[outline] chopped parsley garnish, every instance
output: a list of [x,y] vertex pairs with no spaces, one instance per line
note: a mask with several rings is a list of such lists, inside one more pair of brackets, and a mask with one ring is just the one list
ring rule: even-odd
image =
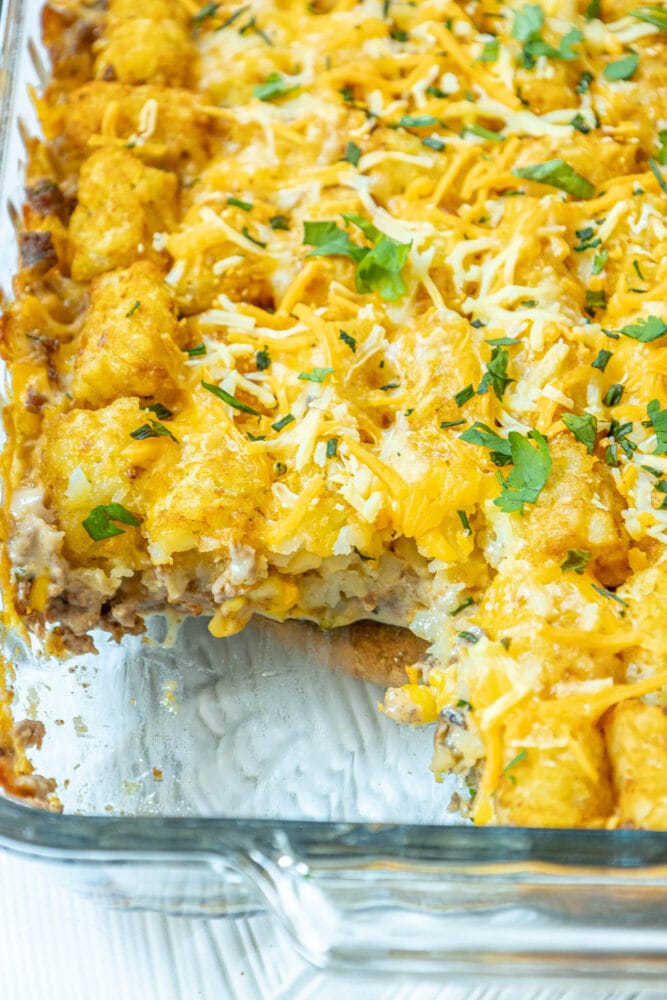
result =
[[659,401],[654,399],[647,406],[647,410],[648,416],[657,440],[657,444],[653,454],[667,454],[667,409],[661,411]]
[[471,703],[464,699],[459,699],[456,704],[456,708],[461,709],[465,709],[469,711],[473,711],[473,707]]
[[248,240],[257,246],[263,249],[266,248],[266,243],[259,240],[253,237],[250,233],[246,225],[244,225],[241,231],[243,236]]
[[589,92],[590,84],[594,78],[591,72],[585,71],[582,75],[575,89],[576,93],[581,95]]
[[577,172],[564,160],[557,158],[538,164],[521,168],[515,168],[511,171],[515,176],[545,184],[558,188],[574,196],[589,200],[595,192],[595,186],[588,180]]
[[505,136],[476,123],[472,123],[468,125],[465,125],[462,130],[462,135],[471,134],[490,141],[499,142],[505,141]]
[[658,140],[660,144],[660,148],[659,148],[655,158],[658,163],[664,166],[667,165],[667,129],[659,130],[658,135]]
[[566,557],[560,566],[561,570],[565,573],[572,571],[582,576],[588,564],[592,557],[592,553],[588,550],[576,549],[568,549]]
[[202,380],[200,385],[228,405],[240,411],[256,416],[261,416],[259,412],[224,390],[218,386],[206,382]]
[[270,225],[273,230],[289,230],[289,221],[287,216],[283,215],[277,215],[270,218],[269,221]]
[[295,417],[290,413],[289,413],[271,425],[273,430],[279,432],[283,429],[290,424],[295,421]]
[[495,38],[485,42],[481,53],[478,59],[479,62],[486,63],[492,63],[497,61],[499,53],[499,40]]
[[298,375],[298,379],[301,380],[317,383],[322,383],[325,378],[330,374],[334,372],[334,369],[329,367],[328,368],[316,367],[309,372],[303,371]]
[[471,383],[454,395],[454,399],[458,407],[461,407],[475,395],[475,391]]
[[607,262],[609,252],[607,249],[603,249],[600,253],[595,255],[593,262],[592,271],[592,275],[599,275],[604,268]]
[[283,97],[297,89],[297,85],[287,80],[282,74],[273,71],[266,79],[263,83],[254,87],[253,92],[254,96],[262,101],[271,101]]
[[160,422],[156,420],[150,420],[149,422],[142,425],[130,433],[131,437],[136,440],[142,440],[150,438],[167,437],[178,444],[178,440],[172,432]]
[[648,165],[655,177],[661,189],[665,193],[667,193],[667,183],[656,160],[651,157],[648,161]]
[[607,432],[607,437],[611,439],[614,443],[614,454],[616,450],[615,445],[619,445],[628,459],[632,458],[637,446],[628,436],[633,430],[633,423],[628,421],[622,423],[614,418],[611,421],[610,427]]
[[628,80],[634,75],[639,65],[639,56],[635,51],[613,62],[606,65],[603,70],[603,75],[608,81]]
[[472,644],[476,644],[479,640],[480,636],[474,634],[467,630],[463,630],[457,633],[458,637]]
[[[520,338],[502,337],[488,339],[484,342],[492,346],[516,346],[520,344],[521,340]],[[475,323],[472,324],[474,327]]]
[[552,460],[547,441],[539,431],[533,429],[525,436],[515,431],[510,431],[508,437],[513,467],[505,479],[499,471],[496,475],[501,486],[501,494],[492,502],[506,513],[515,512],[523,513],[524,503],[536,503],[542,490],[546,484],[552,465]]
[[599,18],[601,7],[601,0],[590,0],[584,12],[586,19],[590,20]]
[[263,349],[256,352],[255,358],[256,364],[257,371],[263,371],[269,368],[272,362],[266,344]]
[[142,405],[142,408],[154,413],[157,419],[162,421],[170,419],[173,417],[173,413],[165,406],[161,402],[147,405]]
[[95,506],[81,524],[95,542],[123,534],[124,530],[118,526],[115,522],[136,527],[141,523],[140,519],[119,503],[110,503],[110,504]]
[[463,528],[467,533],[468,535],[472,535],[472,531],[466,512],[463,510],[457,510],[457,513],[460,520]]
[[568,124],[583,134],[587,134],[591,131],[591,127],[586,122],[582,115],[578,111]]
[[246,212],[250,212],[253,207],[252,203],[246,202],[232,196],[227,198],[227,205],[229,206],[236,207]]
[[472,596],[469,595],[456,607],[448,613],[450,617],[455,617],[462,611],[474,604],[474,600]]
[[421,140],[423,146],[434,150],[440,152],[446,148],[446,142],[439,137],[431,135]]
[[255,435],[251,433],[253,432],[248,431],[247,434],[248,437],[251,442],[266,441],[266,435]]
[[408,128],[421,128],[428,127],[439,124],[439,120],[432,115],[428,114],[422,115],[404,115],[400,118],[399,123],[400,126]]
[[275,475],[279,477],[284,475],[287,471],[287,467],[285,463],[281,461],[275,461],[273,468]]
[[460,439],[468,443],[475,444],[489,449],[490,453],[489,457],[492,463],[498,466],[503,466],[511,464],[512,460],[511,446],[508,440],[501,437],[486,424],[476,421],[473,426],[461,434]]
[[460,419],[453,421],[442,421],[439,425],[441,429],[444,429],[453,427],[460,426],[466,423],[466,419]]
[[516,785],[516,776],[510,773],[517,765],[525,760],[527,756],[527,752],[525,748],[522,748],[519,752],[512,760],[510,760],[503,770],[503,775],[506,776],[512,785]]
[[394,40],[400,42],[404,42],[408,41],[409,36],[407,31],[402,29],[394,28],[390,33],[390,37]]
[[605,349],[601,349],[592,363],[591,366],[603,372],[604,372],[609,361],[613,355],[612,352]]
[[356,351],[356,339],[345,331],[339,328],[339,339],[347,345],[354,354]]
[[635,258],[632,262],[635,271],[638,277],[642,281],[646,280],[643,275],[640,268],[639,262]]
[[515,12],[511,35],[522,44],[521,65],[528,69],[532,68],[539,56],[570,61],[576,59],[577,55],[572,48],[583,40],[583,33],[575,28],[571,28],[560,40],[559,48],[555,48],[544,41],[541,32],[546,18],[543,10],[538,4],[525,4],[522,8]]
[[188,347],[185,351],[190,358],[207,355],[207,349],[205,344],[203,342],[193,347],[189,348]]
[[630,16],[655,26],[663,30],[667,31],[667,9],[660,5],[654,4],[650,4],[638,9],[628,12]]
[[486,366],[486,371],[477,390],[477,394],[485,394],[490,386],[493,390],[495,395],[499,400],[502,400],[504,393],[509,385],[516,380],[507,377],[507,367],[509,359],[509,352],[503,347],[497,346],[493,348],[491,359]]
[[646,318],[639,319],[633,324],[629,324],[620,328],[619,332],[623,335],[644,343],[648,343],[663,337],[667,332],[667,325],[661,318],[651,315]]
[[356,167],[358,165],[362,152],[360,147],[352,141],[348,141],[346,145],[345,152],[342,158],[343,161],[351,164]]
[[576,231],[576,235],[581,242],[573,247],[575,252],[583,252],[589,249],[595,248],[601,244],[601,238],[595,238],[595,230],[591,227],[587,227]]
[[140,300],[136,300],[130,310],[125,314],[125,318],[129,318],[140,308],[141,304]]
[[606,588],[592,583],[591,585],[596,592],[602,596],[611,599],[625,607],[629,607],[629,604],[614,593]]
[[381,391],[385,392],[391,390],[399,388],[399,383],[393,381],[379,387]]
[[338,439],[334,437],[327,440],[326,445],[326,457],[331,458],[336,457],[337,453]]
[[594,451],[597,429],[597,420],[594,414],[585,413],[581,416],[569,413],[564,413],[561,418],[567,428],[574,436],[577,440],[585,446],[588,454],[592,455]]
[[203,22],[205,20],[214,16],[221,5],[219,2],[210,2],[205,4],[193,15],[192,19],[194,26],[200,26]]
[[606,293],[604,289],[598,290],[594,290],[586,289],[585,295],[586,305],[586,310],[591,313],[598,309],[605,308],[607,303]]
[[371,223],[359,216],[346,212],[345,219],[360,228],[366,237],[376,245],[371,249],[354,243],[347,232],[332,221],[304,222],[304,244],[311,245],[315,248],[308,256],[336,255],[349,257],[357,263],[356,278],[356,290],[364,295],[376,290],[385,301],[394,301],[402,296],[407,289],[400,273],[406,262],[411,244],[402,244],[383,234]]
[[607,391],[604,396],[602,401],[605,406],[612,407],[618,405],[622,398],[624,391],[624,386],[620,384],[613,384]]
[[366,555],[360,551],[357,547],[353,545],[352,548],[353,552],[360,558],[362,562],[373,561],[373,557]]

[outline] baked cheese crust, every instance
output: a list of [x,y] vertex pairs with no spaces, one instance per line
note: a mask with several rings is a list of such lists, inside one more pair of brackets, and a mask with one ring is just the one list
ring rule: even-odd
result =
[[408,627],[433,644],[406,684],[389,690],[383,711],[401,721],[438,724],[433,769],[461,774],[467,810],[478,823],[667,827],[667,646],[665,546],[667,539],[667,13],[663,6],[607,0],[536,3],[438,0],[259,0],[250,4],[109,0],[106,8],[72,1],[44,9],[44,34],[53,64],[51,83],[36,100],[45,138],[31,141],[15,297],[3,317],[2,347],[11,378],[5,474],[6,580],[18,621],[63,649],[89,648],[91,628],[138,633],[150,613],[210,614],[213,635],[230,636],[254,615],[311,620],[327,628],[365,618]]

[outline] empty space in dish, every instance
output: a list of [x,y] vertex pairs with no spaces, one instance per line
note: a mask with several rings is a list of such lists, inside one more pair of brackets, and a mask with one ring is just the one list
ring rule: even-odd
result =
[[[96,634],[99,653],[59,660],[31,655],[23,648],[11,658],[17,663],[15,718],[30,716],[43,720],[47,731],[41,751],[30,751],[38,772],[57,778],[59,795],[67,811],[101,814],[161,814],[373,822],[438,823],[455,821],[448,809],[449,786],[436,783],[429,769],[433,728],[410,729],[389,721],[377,710],[383,689],[337,672],[336,653],[327,635],[294,622],[277,625],[251,624],[243,633],[221,640],[209,635],[205,620],[186,620],[171,646],[138,637],[128,637],[119,645],[103,633]],[[152,632],[165,631],[157,619]]]

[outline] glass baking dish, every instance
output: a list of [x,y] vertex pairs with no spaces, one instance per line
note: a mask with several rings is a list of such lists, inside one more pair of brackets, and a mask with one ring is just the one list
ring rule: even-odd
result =
[[[234,917],[267,908],[278,917],[303,955],[321,968],[444,972],[450,976],[540,976],[599,984],[663,980],[667,972],[667,835],[628,830],[596,831],[477,828],[462,824],[447,807],[454,784],[437,785],[430,774],[431,730],[398,728],[376,710],[380,689],[334,670],[341,641],[298,624],[259,624],[228,640],[211,639],[204,622],[192,619],[167,644],[165,622],[155,621],[150,638],[130,637],[119,646],[100,634],[97,654],[60,661],[41,657],[20,641],[6,637],[5,652],[16,665],[15,716],[41,718],[47,726],[43,748],[31,754],[38,772],[55,777],[66,812],[60,816],[0,798],[0,842],[5,849],[37,860],[74,889],[111,907],[154,908],[176,914]],[[23,198],[24,136],[39,128],[27,92],[43,75],[38,28],[42,0],[5,0],[0,6],[2,49],[0,89],[0,284],[9,295],[16,256],[14,220]]]

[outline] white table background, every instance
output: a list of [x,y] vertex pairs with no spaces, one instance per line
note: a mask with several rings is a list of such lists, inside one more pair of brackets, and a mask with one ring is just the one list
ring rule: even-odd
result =
[[500,986],[448,985],[444,982],[412,981],[394,976],[387,980],[335,979],[310,970],[294,952],[279,927],[270,918],[260,916],[245,920],[194,920],[143,913],[108,911],[72,895],[46,875],[39,866],[0,853],[0,926],[3,936],[3,953],[0,962],[0,997],[4,1000],[260,1000],[424,1000],[650,1000],[667,999],[667,989],[637,990],[570,990],[526,984]]

